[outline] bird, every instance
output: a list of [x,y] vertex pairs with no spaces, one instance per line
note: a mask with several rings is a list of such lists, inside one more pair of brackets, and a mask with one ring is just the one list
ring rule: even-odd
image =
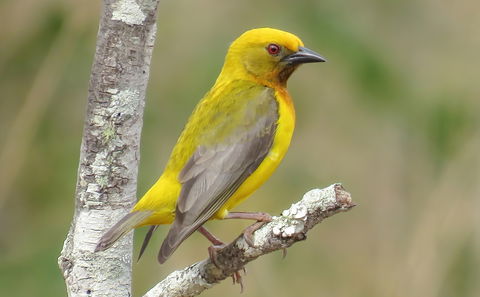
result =
[[300,38],[289,32],[271,28],[256,28],[244,32],[229,46],[222,69],[212,88],[205,94],[193,111],[175,145],[163,172],[155,183],[136,204],[133,209],[103,235],[95,248],[96,252],[105,250],[134,228],[150,226],[140,252],[141,256],[158,225],[172,224],[158,254],[158,261],[162,264],[167,260],[184,240],[197,230],[204,235],[216,246],[222,243],[202,225],[207,221],[213,219],[252,219],[258,222],[245,230],[244,235],[248,243],[252,245],[252,233],[262,224],[271,220],[271,215],[259,212],[233,212],[232,209],[247,198],[267,180],[277,168],[289,147],[295,124],[295,111],[293,101],[287,89],[287,79],[301,64],[327,61],[321,55],[305,47]]

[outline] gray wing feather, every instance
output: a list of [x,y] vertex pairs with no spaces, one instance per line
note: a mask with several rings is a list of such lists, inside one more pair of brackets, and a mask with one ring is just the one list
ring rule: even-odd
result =
[[237,133],[232,133],[233,137],[213,146],[199,146],[179,175],[179,179],[182,184],[182,189],[177,203],[176,218],[162,246],[157,259],[162,263],[169,257],[182,242],[214,214],[257,168],[267,155],[272,145],[278,119],[278,108],[277,103],[273,96],[272,92],[263,92],[262,97],[256,98],[255,105],[248,108],[245,114],[245,126],[240,127]]

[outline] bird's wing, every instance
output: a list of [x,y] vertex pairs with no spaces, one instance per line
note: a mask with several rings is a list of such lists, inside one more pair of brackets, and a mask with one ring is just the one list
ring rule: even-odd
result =
[[[229,136],[225,137],[220,143],[213,144],[199,145],[180,173],[179,179],[182,184],[182,189],[177,204],[175,220],[161,248],[158,258],[161,264],[169,257],[182,242],[214,214],[218,211],[240,186],[258,167],[267,155],[272,145],[275,134],[278,118],[278,107],[272,89],[266,89],[245,102],[237,113],[241,113],[241,119],[232,124],[237,126],[230,130]],[[232,125],[230,117],[225,117],[225,126]],[[217,133],[224,133],[225,129],[219,128]]]

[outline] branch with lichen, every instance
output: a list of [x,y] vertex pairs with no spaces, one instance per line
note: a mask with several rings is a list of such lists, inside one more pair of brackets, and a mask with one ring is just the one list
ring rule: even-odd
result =
[[312,190],[306,193],[301,200],[282,212],[281,216],[273,217],[272,221],[264,225],[254,233],[253,246],[249,246],[242,235],[224,248],[217,251],[215,264],[210,258],[194,264],[184,269],[173,272],[144,295],[144,297],[185,297],[196,296],[206,289],[210,288],[218,282],[231,276],[236,272],[244,269],[246,264],[261,256],[277,250],[284,250],[299,241],[305,240],[307,232],[326,218],[338,213],[347,211],[355,206],[349,193],[339,184],[334,184],[326,188]]

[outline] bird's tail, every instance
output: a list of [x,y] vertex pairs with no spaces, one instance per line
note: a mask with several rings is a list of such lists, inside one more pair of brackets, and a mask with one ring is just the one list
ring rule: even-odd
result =
[[126,215],[103,235],[99,241],[95,249],[95,252],[105,250],[112,246],[117,240],[141,223],[152,214],[152,211],[133,211]]
[[203,220],[194,224],[186,226],[178,222],[174,222],[161,246],[158,256],[158,260],[161,265],[169,258],[182,242],[200,227],[203,223]]

